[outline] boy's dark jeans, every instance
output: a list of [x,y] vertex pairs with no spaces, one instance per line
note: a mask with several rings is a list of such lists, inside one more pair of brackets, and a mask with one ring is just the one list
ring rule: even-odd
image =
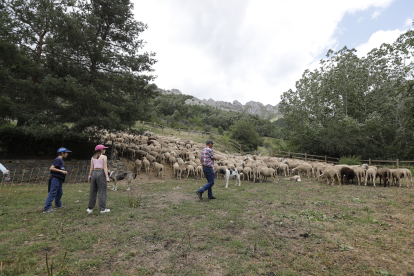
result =
[[202,193],[207,190],[208,190],[208,198],[213,198],[212,187],[214,184],[215,176],[213,168],[209,167],[203,167],[203,171],[208,182],[206,185],[205,185],[199,190],[197,191]]
[[52,178],[51,181],[50,191],[46,200],[45,204],[44,211],[52,207],[52,203],[54,199],[55,201],[55,206],[57,207],[61,207],[62,205],[61,199],[63,194],[62,185],[62,180],[61,180],[57,178]]

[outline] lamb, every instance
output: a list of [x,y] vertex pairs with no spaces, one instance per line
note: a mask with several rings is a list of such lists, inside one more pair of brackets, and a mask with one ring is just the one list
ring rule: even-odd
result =
[[349,184],[349,180],[352,180],[352,184],[354,184],[353,181],[356,176],[356,175],[355,171],[351,168],[347,167],[342,167],[341,171],[340,169],[341,178],[341,182],[343,182],[343,178],[346,177],[346,181],[348,185]]
[[252,170],[252,168],[250,167],[244,167],[243,172],[243,179],[244,181],[246,175],[247,178],[249,182],[251,176]]
[[340,172],[338,168],[334,168],[333,166],[327,166],[324,171],[319,177],[327,177],[327,183],[329,186],[329,178],[333,179],[332,180],[331,185],[333,185],[335,180],[335,175],[337,178],[340,186],[341,184]]
[[161,164],[157,162],[154,162],[152,165],[154,170],[157,172],[157,176],[159,179],[161,175],[161,178],[163,178],[164,166]]
[[136,160],[135,161],[135,172],[136,170],[135,174],[140,174],[141,169],[142,165],[142,161],[138,159]]
[[142,163],[143,163],[145,171],[148,176],[150,168],[150,163],[147,159],[146,157],[143,157]]

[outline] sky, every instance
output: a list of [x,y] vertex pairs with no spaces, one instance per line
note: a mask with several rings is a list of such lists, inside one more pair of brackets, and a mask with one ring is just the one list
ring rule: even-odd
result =
[[295,84],[306,69],[317,69],[320,59],[325,58],[328,49],[339,50],[345,46],[357,49],[358,56],[364,56],[372,49],[384,43],[392,43],[403,33],[412,27],[414,16],[414,0],[353,0],[343,1],[321,0],[201,0],[131,0],[134,4],[133,12],[136,20],[146,23],[149,27],[140,37],[147,42],[143,51],[155,52],[158,62],[154,65],[157,87],[164,89],[178,89],[183,93],[202,99],[211,99],[232,102],[236,100],[244,104],[250,100],[273,105],[280,103],[282,93],[290,89],[295,90]]

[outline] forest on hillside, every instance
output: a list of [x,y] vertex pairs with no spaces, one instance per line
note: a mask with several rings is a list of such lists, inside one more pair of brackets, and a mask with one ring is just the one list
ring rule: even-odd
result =
[[327,54],[327,58],[321,61],[319,68],[313,71],[306,70],[296,84],[296,90],[291,89],[283,94],[280,108],[285,120],[284,136],[296,150],[309,153],[332,156],[341,156],[354,155],[366,158],[373,158],[414,159],[414,97],[413,64],[414,31],[410,30],[403,34],[392,44],[384,44],[370,51],[367,56],[361,58],[356,55],[356,50],[345,47],[337,52],[330,50]]

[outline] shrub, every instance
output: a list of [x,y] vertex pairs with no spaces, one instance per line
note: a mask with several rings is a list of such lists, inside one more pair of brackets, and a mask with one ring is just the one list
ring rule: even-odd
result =
[[219,125],[218,129],[217,129],[219,134],[222,135],[223,135],[224,131],[222,127],[220,126]]
[[339,159],[339,164],[352,165],[361,165],[361,156],[355,157],[357,156],[344,156]]

